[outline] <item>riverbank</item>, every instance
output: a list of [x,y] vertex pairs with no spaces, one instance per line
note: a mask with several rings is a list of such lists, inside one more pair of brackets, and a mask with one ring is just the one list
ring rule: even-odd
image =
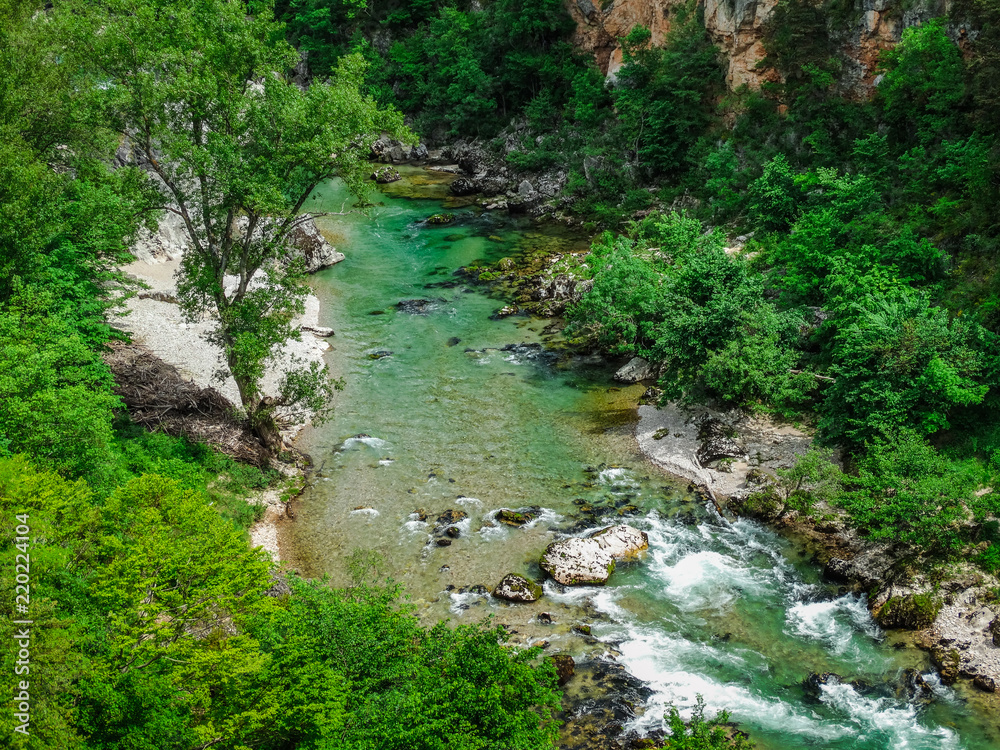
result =
[[[117,327],[130,335],[133,348],[152,363],[163,362],[171,380],[189,383],[191,391],[209,396],[214,406],[229,404],[226,409],[180,418],[166,428],[215,445],[225,452],[233,453],[233,442],[242,443],[233,455],[243,461],[251,454],[264,454],[246,446],[256,440],[235,416],[240,412],[239,390],[227,368],[221,348],[205,339],[214,326],[209,317],[193,322],[186,320],[177,301],[176,277],[184,250],[182,233],[167,219],[156,233],[143,234],[134,249],[135,260],[120,269],[143,288],[124,303],[128,313],[114,321]],[[304,311],[291,322],[300,329],[300,339],[287,341],[270,364],[261,383],[264,395],[277,396],[286,371],[312,363],[325,364],[324,355],[332,348],[326,340],[334,331],[319,326],[320,300],[312,292],[304,300]],[[248,498],[248,504],[264,506],[263,517],[248,530],[252,546],[264,547],[276,562],[283,560],[284,525],[289,521],[287,506],[278,489],[268,489]],[[312,272],[344,260],[310,221],[291,238]],[[310,422],[307,418],[285,419],[280,435],[290,445]],[[272,458],[269,463],[288,479],[301,484],[305,470],[294,462],[286,463]],[[243,433],[236,440],[231,436],[237,431]],[[204,424],[184,424],[196,420]],[[131,361],[123,364],[134,369]]]

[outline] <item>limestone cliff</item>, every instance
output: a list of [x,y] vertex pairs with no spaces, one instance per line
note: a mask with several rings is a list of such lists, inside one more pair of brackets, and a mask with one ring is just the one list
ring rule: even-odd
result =
[[[827,32],[844,64],[841,84],[849,94],[860,97],[871,94],[879,52],[896,44],[905,28],[948,13],[953,0],[854,0],[853,8],[828,15]],[[577,25],[575,44],[580,48],[593,53],[602,72],[613,77],[623,61],[619,40],[638,24],[650,29],[654,43],[660,43],[669,32],[676,9],[684,5],[686,0],[613,0],[597,6],[593,0],[567,0],[568,8]],[[778,80],[779,72],[759,65],[765,56],[764,41],[766,28],[780,0],[703,0],[705,26],[727,59],[727,84],[732,90],[745,84],[755,89],[767,80]],[[954,22],[948,31],[960,44],[968,36],[962,23]]]

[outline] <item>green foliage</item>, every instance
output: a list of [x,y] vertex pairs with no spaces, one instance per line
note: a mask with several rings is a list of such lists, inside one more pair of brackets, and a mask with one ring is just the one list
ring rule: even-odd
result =
[[886,290],[883,296],[860,296],[853,290],[846,293],[844,301],[832,322],[836,329],[832,347],[834,383],[827,389],[820,429],[827,439],[855,446],[908,429],[924,437],[949,427],[949,414],[954,408],[981,403],[990,385],[982,381],[982,358],[974,347],[975,324],[963,318],[951,320],[944,310],[930,306],[927,295],[904,287]]
[[111,391],[111,376],[107,368],[66,321],[58,317],[45,315],[46,299],[26,291],[0,311],[0,455],[27,452],[44,465],[73,476],[100,471],[102,466],[113,461],[113,410],[121,405]]
[[339,593],[321,583],[291,579],[293,594],[286,605],[252,623],[251,630],[273,658],[267,677],[287,696],[287,710],[274,727],[285,747],[362,748],[366,750],[507,747],[529,750],[551,748],[555,727],[550,715],[557,702],[554,671],[547,662],[532,666],[538,648],[515,652],[503,645],[507,637],[503,629],[441,623],[429,630],[421,628],[410,608],[400,605],[397,586],[358,585]]
[[873,539],[914,544],[931,553],[954,553],[973,537],[980,523],[1000,511],[1000,504],[991,493],[976,497],[975,490],[986,477],[977,462],[948,460],[917,434],[905,431],[886,439],[873,440],[858,461],[857,476],[852,485],[838,500],[865,534]]
[[416,114],[417,127],[425,132],[445,131],[450,135],[492,136],[514,115],[524,112],[536,127],[559,117],[571,84],[586,70],[586,64],[567,42],[575,25],[559,0],[528,2],[524,0],[497,0],[476,14],[446,6],[393,46],[388,54],[388,77],[395,82],[396,100],[403,111]]
[[805,197],[802,188],[796,181],[786,157],[780,154],[766,164],[762,175],[750,185],[748,192],[749,201],[748,212],[751,221],[759,228],[766,231],[774,231],[787,230],[797,217],[799,208]]
[[772,404],[783,407],[803,401],[814,384],[812,375],[792,372],[797,356],[790,346],[797,336],[798,318],[794,313],[780,313],[764,299],[763,279],[742,259],[728,257],[722,249],[723,237],[717,232],[705,233],[699,221],[674,214],[651,217],[632,227],[636,240],[606,235],[594,244],[590,264],[594,270],[594,286],[570,312],[577,330],[588,330],[602,346],[619,355],[639,355],[660,365],[664,398],[707,395],[735,404]]
[[705,705],[703,697],[698,694],[696,704],[688,721],[684,720],[675,706],[670,705],[665,717],[670,733],[663,748],[673,750],[751,750],[756,746],[742,734],[728,726],[729,714],[723,710],[710,719],[705,719]]
[[885,76],[878,87],[878,94],[885,121],[890,125],[895,143],[902,145],[917,143],[925,144],[954,138],[965,130],[962,104],[965,97],[964,68],[959,50],[946,35],[944,21],[938,20],[905,29],[899,45],[884,52],[880,61]]
[[[54,747],[184,750],[210,742],[221,748],[370,748],[374,750],[504,747],[549,750],[554,739],[555,673],[547,661],[535,666],[538,649],[517,651],[506,646],[504,630],[469,625],[423,628],[395,585],[378,587],[367,582],[378,563],[369,556],[358,556],[360,578],[352,588],[339,592],[322,583],[291,579],[292,595],[279,601],[262,595],[272,584],[272,564],[264,551],[249,548],[241,531],[219,516],[200,493],[183,488],[176,480],[148,474],[121,485],[102,505],[83,481],[72,482],[36,469],[23,457],[0,458],[0,562],[13,571],[15,513],[29,513],[32,532],[32,736],[24,746],[36,750]],[[13,600],[14,577],[2,576],[0,593]],[[0,665],[12,673],[16,651],[4,649]],[[15,626],[7,618],[0,622],[0,635],[10,638]],[[12,715],[0,716],[0,728],[9,732]]]

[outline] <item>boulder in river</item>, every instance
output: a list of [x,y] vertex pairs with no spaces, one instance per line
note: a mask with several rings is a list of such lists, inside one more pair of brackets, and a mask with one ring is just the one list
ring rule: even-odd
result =
[[401,176],[398,170],[390,166],[378,167],[372,174],[370,178],[379,184],[387,184],[401,180]]
[[559,687],[565,685],[574,674],[575,670],[575,662],[571,655],[564,654],[558,654],[547,657],[553,665],[557,675]]
[[524,603],[537,601],[542,596],[542,586],[520,575],[514,574],[507,574],[500,582],[493,591],[494,597],[513,602]]
[[454,221],[454,215],[450,213],[444,213],[440,214],[435,214],[431,216],[426,220],[428,225],[443,225],[451,223]]
[[648,548],[648,539],[646,533],[626,525],[605,528],[588,538],[571,538],[551,543],[540,558],[540,566],[559,583],[566,585],[604,585],[614,570],[616,561],[636,559],[641,551]]
[[505,508],[498,511],[496,520],[506,525],[513,526],[522,526],[533,520],[534,516],[531,512],[521,512]]

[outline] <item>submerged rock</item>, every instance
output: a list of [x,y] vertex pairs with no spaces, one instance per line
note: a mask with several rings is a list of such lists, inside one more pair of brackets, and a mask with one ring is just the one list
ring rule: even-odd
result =
[[452,223],[454,220],[454,215],[450,213],[444,213],[440,214],[436,214],[431,216],[426,220],[428,225],[444,225]]
[[618,525],[600,531],[588,538],[572,538],[551,543],[540,558],[540,566],[559,583],[566,585],[596,584],[604,585],[614,570],[616,561],[636,559],[641,551],[648,548],[648,539],[646,533],[626,525]]
[[537,583],[517,574],[507,574],[500,582],[493,591],[493,596],[512,602],[524,603],[537,601],[542,595],[542,587]]
[[426,299],[410,299],[402,300],[395,305],[400,312],[411,314],[426,314],[438,304],[447,302],[444,298]]
[[840,683],[842,680],[840,676],[833,673],[828,672],[824,673],[811,673],[802,681],[802,686],[806,694],[818,700],[822,692],[822,687],[826,685],[832,685]]

